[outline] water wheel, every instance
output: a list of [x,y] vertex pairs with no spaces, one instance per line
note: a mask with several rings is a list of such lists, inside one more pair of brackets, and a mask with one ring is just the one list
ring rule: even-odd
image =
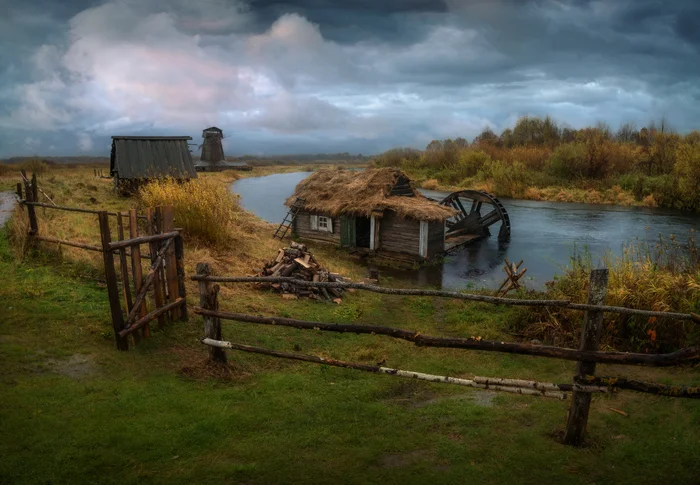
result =
[[446,221],[446,239],[463,237],[471,235],[481,237],[490,235],[489,227],[497,222],[502,221],[498,236],[498,241],[507,241],[510,237],[511,229],[509,217],[503,204],[494,196],[486,192],[471,190],[463,190],[452,193],[440,202],[441,205],[450,206],[460,212],[456,216]]

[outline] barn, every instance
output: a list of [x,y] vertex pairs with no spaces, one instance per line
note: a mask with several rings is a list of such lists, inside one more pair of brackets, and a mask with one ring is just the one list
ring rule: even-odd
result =
[[445,221],[457,213],[453,208],[441,205],[423,196],[412,186],[408,177],[401,171],[389,168],[361,170],[325,169],[317,171],[298,184],[293,195],[286,201],[286,205],[296,211],[292,224],[292,233],[301,238],[332,243],[345,247],[361,248],[371,252],[412,256],[416,259],[429,259],[443,254],[445,249]]
[[110,175],[114,178],[115,190],[123,195],[136,191],[139,185],[150,179],[165,178],[188,179],[197,177],[193,164],[188,142],[192,138],[188,136],[112,136],[112,145],[110,163]]

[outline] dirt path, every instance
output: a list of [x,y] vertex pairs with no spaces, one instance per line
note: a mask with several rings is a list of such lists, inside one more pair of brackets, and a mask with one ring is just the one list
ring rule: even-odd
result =
[[0,227],[4,226],[5,222],[9,219],[16,202],[16,198],[14,193],[10,192],[0,192]]

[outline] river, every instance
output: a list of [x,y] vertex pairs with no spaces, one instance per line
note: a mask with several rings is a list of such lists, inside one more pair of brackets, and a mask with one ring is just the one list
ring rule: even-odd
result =
[[[411,283],[451,289],[498,287],[505,277],[502,267],[505,258],[516,262],[522,259],[528,270],[524,278],[526,287],[540,289],[566,266],[575,247],[589,249],[594,261],[598,261],[608,250],[619,255],[624,244],[636,239],[650,241],[673,234],[682,240],[686,238],[692,229],[699,230],[700,223],[698,216],[663,209],[504,199],[500,199],[510,215],[512,233],[510,242],[501,244],[497,241],[498,225],[491,227],[492,236],[477,242],[447,257],[443,263],[408,271],[381,269],[382,273],[401,278]],[[268,222],[280,223],[287,212],[283,201],[293,193],[296,185],[312,172],[295,172],[242,179],[232,183],[231,190],[240,195],[242,206]],[[444,192],[421,190],[428,197],[441,199],[449,194]]]

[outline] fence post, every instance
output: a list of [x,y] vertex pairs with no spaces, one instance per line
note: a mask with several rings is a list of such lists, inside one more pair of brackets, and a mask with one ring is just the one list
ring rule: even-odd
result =
[[[568,445],[579,446],[583,443],[589,414],[591,399],[591,392],[576,391],[572,392],[572,400],[569,412],[567,426],[563,442]],[[582,328],[580,350],[588,350],[597,351],[602,330],[604,313],[600,311],[588,310],[586,314]],[[588,298],[588,303],[594,305],[604,305],[607,290],[608,276],[608,269],[595,269],[591,271]],[[577,367],[577,376],[593,375],[596,367],[595,362],[578,362]]]
[[[26,172],[22,170],[23,177],[25,181],[25,200],[28,202],[37,202],[35,195],[37,190],[31,186],[36,184],[36,178],[33,174],[31,183],[26,176]],[[35,207],[33,205],[27,204],[27,210],[30,226],[29,235],[33,236],[38,234],[38,225],[36,217]],[[34,244],[33,240],[30,244]]]
[[16,185],[16,192],[19,200],[22,200],[22,183],[19,183],[19,181]]
[[[218,311],[218,297],[219,285],[208,281],[198,281],[200,296],[200,306],[205,309]],[[222,340],[221,319],[207,316],[203,316],[204,322],[204,337],[218,340]],[[227,359],[224,350],[220,348],[209,346],[209,352],[210,360],[217,363],[226,363]],[[196,267],[197,276],[211,276],[213,273],[208,263],[198,263]]]
[[[140,247],[132,248],[131,251],[132,269],[132,273],[134,284],[135,293],[137,296],[141,289],[143,282],[143,278],[141,262]],[[129,214],[129,233],[131,239],[138,237],[138,221],[136,209],[130,209]],[[146,300],[144,299],[140,306],[140,317],[146,316],[147,312]],[[150,337],[150,327],[148,323],[143,326],[141,330],[144,337]]]
[[[184,260],[184,242],[180,233],[174,238],[176,264],[178,284],[178,291],[179,297],[186,299],[185,275]],[[180,308],[180,321],[188,321],[187,309],[187,305],[183,304]]]
[[109,246],[111,239],[109,225],[109,217],[107,211],[102,211],[98,214],[103,252],[104,266],[112,319],[116,342],[118,350],[128,350],[128,341],[126,337],[122,337],[118,334],[124,327],[124,323],[116,277],[113,254]]

